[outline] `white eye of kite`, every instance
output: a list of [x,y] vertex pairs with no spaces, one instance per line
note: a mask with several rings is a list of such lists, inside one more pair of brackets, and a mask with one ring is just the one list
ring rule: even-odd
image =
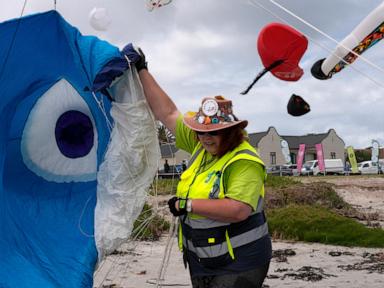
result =
[[21,151],[24,163],[31,171],[49,181],[60,182],[79,182],[95,180],[97,169],[97,132],[91,112],[87,104],[74,88],[67,80],[62,79],[41,96],[32,108],[23,131],[21,143]]

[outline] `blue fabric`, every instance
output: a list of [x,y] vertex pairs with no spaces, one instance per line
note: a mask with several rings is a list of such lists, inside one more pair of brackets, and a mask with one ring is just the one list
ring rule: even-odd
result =
[[94,82],[92,87],[92,91],[102,91],[109,87],[114,79],[122,75],[128,69],[128,65],[127,60],[119,57],[112,60],[106,64],[97,76]]
[[[96,181],[48,181],[28,169],[24,162],[20,149],[22,136],[30,112],[41,96],[60,80],[64,79],[72,85],[85,102],[92,114],[94,129],[97,133],[97,167],[101,162],[110,136],[105,117],[90,92],[85,92],[85,87],[91,87],[98,72],[108,61],[121,55],[117,48],[94,37],[81,35],[78,30],[70,25],[56,11],[52,11],[5,22],[0,24],[0,213],[0,287],[92,287],[97,253],[93,236],[94,228],[94,210],[96,202]],[[104,99],[108,114],[111,104]],[[48,138],[55,142],[55,136],[53,132]],[[57,95],[59,103],[66,95]],[[82,157],[75,159],[81,164]],[[48,152],[44,157],[52,157]]]
[[126,56],[133,65],[140,60],[142,56],[135,50],[132,43],[130,43],[125,46],[121,52],[121,56],[115,58],[108,62],[98,74],[93,82],[92,91],[100,91],[107,94],[106,89],[109,88],[114,79],[122,75],[129,67],[127,60],[125,57]]

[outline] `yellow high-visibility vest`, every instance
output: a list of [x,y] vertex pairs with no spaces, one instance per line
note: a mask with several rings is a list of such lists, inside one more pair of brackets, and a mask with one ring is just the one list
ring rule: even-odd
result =
[[[228,253],[232,259],[236,258],[233,252],[233,248],[255,241],[268,234],[267,224],[264,217],[263,211],[264,185],[262,189],[256,210],[249,218],[255,226],[251,229],[242,235],[236,232],[236,223],[225,223],[206,218],[189,212],[186,217],[183,216],[179,229],[179,248],[183,251],[183,246],[197,255],[202,260],[210,258],[221,257]],[[181,198],[198,199],[221,199],[225,198],[225,189],[222,176],[226,168],[233,162],[244,159],[256,162],[265,167],[264,163],[259,157],[256,150],[247,142],[245,141],[236,148],[218,159],[205,170],[201,169],[204,163],[206,156],[205,151],[200,143],[195,148],[187,170],[181,176],[177,191],[177,196]],[[200,235],[198,241],[203,241],[198,243],[196,239],[183,236],[183,228],[187,230],[184,234],[189,234],[188,230],[198,229]],[[231,238],[232,234],[236,236],[235,243]],[[257,224],[262,217],[264,222]],[[266,173],[264,168],[264,180],[266,177]],[[211,236],[216,234],[216,238]]]

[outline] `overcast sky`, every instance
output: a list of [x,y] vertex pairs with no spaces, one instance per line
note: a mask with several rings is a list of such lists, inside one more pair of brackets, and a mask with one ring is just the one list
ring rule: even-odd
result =
[[[370,146],[372,139],[377,139],[384,146],[384,74],[359,59],[350,67],[333,76],[331,80],[321,81],[311,77],[310,69],[313,63],[329,54],[324,45],[332,50],[336,44],[266,0],[174,0],[168,5],[150,12],[146,8],[146,0],[57,0],[57,9],[69,23],[77,27],[84,34],[94,34],[122,48],[125,44],[132,42],[141,47],[147,56],[149,69],[161,85],[174,100],[180,111],[196,111],[203,97],[221,95],[233,101],[235,114],[241,119],[249,120],[248,132],[263,132],[273,125],[280,135],[304,135],[310,133],[324,133],[333,127],[347,145],[362,148]],[[256,49],[256,43],[259,31],[270,22],[283,22],[274,15],[282,18],[294,27],[310,37],[308,48],[300,64],[305,74],[298,82],[285,82],[269,74],[264,76],[247,95],[240,95],[263,67]],[[275,0],[280,4],[335,39],[340,41],[346,36],[375,8],[380,4],[382,0]],[[106,31],[96,31],[90,26],[88,18],[91,10],[96,7],[106,8],[112,21]],[[292,93],[302,96],[311,105],[311,112],[301,117],[290,116],[285,108]],[[24,0],[0,0],[0,21],[18,17],[22,9]],[[54,0],[28,0],[24,15],[54,9]],[[384,67],[384,40],[362,55],[380,67]],[[255,5],[256,1],[264,6],[268,11]],[[380,86],[369,78],[382,82]],[[366,77],[355,70],[365,73]]]

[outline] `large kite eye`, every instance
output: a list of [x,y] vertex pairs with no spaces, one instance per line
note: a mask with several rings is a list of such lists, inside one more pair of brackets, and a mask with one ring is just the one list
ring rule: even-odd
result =
[[94,138],[93,127],[91,119],[85,114],[79,111],[73,110],[63,113],[56,122],[55,133],[56,140],[58,147],[62,154],[69,158],[77,158],[86,156],[91,150],[93,146],[94,142]]
[[31,171],[47,180],[57,182],[69,182],[73,181],[78,182],[95,180],[97,168],[97,133],[92,115],[87,104],[74,88],[66,80],[62,79],[49,89],[46,93],[41,96],[32,109],[25,125],[22,137],[21,146],[21,150],[24,162]]

